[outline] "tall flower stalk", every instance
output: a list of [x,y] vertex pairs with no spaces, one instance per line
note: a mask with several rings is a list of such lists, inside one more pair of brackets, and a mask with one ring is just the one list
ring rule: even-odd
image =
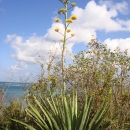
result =
[[[65,75],[65,56],[66,48],[67,40],[72,37],[75,35],[73,34],[72,33],[68,39],[67,37],[67,33],[68,33],[72,30],[68,29],[69,24],[73,22],[73,20],[75,20],[78,18],[75,16],[71,16],[71,18],[68,18],[68,10],[73,7],[77,5],[75,3],[71,3],[71,5],[69,8],[68,6],[70,3],[70,1],[68,0],[59,0],[64,6],[64,8],[61,8],[58,12],[58,14],[63,14],[65,19],[64,20],[64,33],[62,34],[59,30],[59,28],[55,28],[55,31],[59,33],[63,36],[62,43],[63,41],[62,48],[62,61],[61,59],[62,65],[62,78],[64,90],[66,88]],[[57,18],[56,17],[55,22],[60,22],[60,20],[61,19]]]

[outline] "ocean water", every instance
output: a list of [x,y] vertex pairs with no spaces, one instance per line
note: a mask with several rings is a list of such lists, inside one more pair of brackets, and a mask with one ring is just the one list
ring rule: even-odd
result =
[[17,97],[20,98],[18,97],[23,97],[24,95],[25,90],[24,92],[24,90],[30,87],[30,84],[26,84],[13,82],[0,82],[0,89],[4,89],[4,90],[6,93],[6,101],[8,102],[12,99]]

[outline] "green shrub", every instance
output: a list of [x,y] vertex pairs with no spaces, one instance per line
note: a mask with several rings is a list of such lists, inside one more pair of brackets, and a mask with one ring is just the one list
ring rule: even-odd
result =
[[50,98],[46,98],[46,100],[43,100],[41,97],[40,102],[35,96],[33,97],[34,101],[33,103],[29,101],[28,102],[28,106],[25,110],[28,115],[33,119],[33,125],[32,127],[29,123],[25,123],[19,120],[11,119],[12,120],[20,123],[27,127],[28,129],[33,130],[37,130],[35,129],[41,130],[45,129],[46,130],[92,130],[105,129],[111,124],[111,120],[107,121],[104,120],[108,112],[108,103],[105,101],[103,102],[97,112],[96,112],[92,114],[93,102],[93,98],[90,96],[86,97],[81,110],[78,107],[77,93],[73,93],[73,96],[71,97],[64,94],[64,91],[63,93],[57,96],[54,96],[50,95]]
[[25,112],[21,109],[23,109],[22,106],[23,108],[23,103],[19,101],[21,100],[18,99],[13,99],[8,106],[4,107],[2,111],[2,113],[0,117],[0,130],[25,130],[25,128],[20,124],[16,122],[11,121],[10,118],[12,118],[20,120],[25,121]]

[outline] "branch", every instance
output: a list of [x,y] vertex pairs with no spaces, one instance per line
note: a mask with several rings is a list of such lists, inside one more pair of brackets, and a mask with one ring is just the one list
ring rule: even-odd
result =
[[70,6],[72,7],[68,8],[68,10],[72,8],[74,6]]
[[61,32],[57,32],[59,33],[64,36]]
[[67,38],[66,41],[71,38],[74,36],[71,36]]

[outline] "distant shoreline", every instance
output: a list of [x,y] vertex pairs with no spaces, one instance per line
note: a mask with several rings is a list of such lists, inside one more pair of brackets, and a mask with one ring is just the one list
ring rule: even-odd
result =
[[12,82],[0,81],[0,83],[13,83],[26,84],[31,84],[31,82],[24,83],[22,82]]

